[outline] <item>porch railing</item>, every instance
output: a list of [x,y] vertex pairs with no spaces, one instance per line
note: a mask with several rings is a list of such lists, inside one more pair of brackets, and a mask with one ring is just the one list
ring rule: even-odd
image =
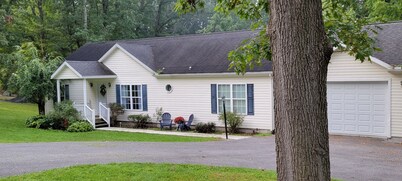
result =
[[90,122],[90,123],[95,129],[95,111],[92,109],[87,105],[85,105],[84,110],[84,115],[86,120]]
[[109,128],[110,126],[110,108],[107,107],[102,103],[100,101],[99,106],[99,117],[104,120],[105,120],[108,125]]

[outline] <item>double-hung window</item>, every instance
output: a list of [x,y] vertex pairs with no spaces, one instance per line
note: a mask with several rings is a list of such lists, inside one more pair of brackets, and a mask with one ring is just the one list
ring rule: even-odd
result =
[[225,103],[226,111],[235,112],[241,114],[247,114],[247,93],[246,84],[218,84],[217,90],[218,106],[219,110],[218,108],[219,113],[223,112],[223,102],[222,98],[224,95],[225,99]]
[[126,109],[133,110],[142,110],[142,86],[140,85],[121,85],[121,102],[122,106]]

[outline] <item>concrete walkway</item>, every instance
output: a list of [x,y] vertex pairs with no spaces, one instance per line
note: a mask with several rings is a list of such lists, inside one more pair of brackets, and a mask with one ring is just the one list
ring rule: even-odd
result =
[[[127,128],[109,127],[105,127],[103,128],[97,128],[97,130],[110,131],[132,132],[135,133],[145,133],[154,134],[171,135],[182,136],[197,137],[201,137],[220,138],[224,139],[226,138],[225,134],[214,134],[196,133],[190,132],[170,131],[161,131],[146,129],[139,129]],[[250,136],[244,136],[228,135],[228,139],[234,140],[238,140],[248,138],[250,138]]]

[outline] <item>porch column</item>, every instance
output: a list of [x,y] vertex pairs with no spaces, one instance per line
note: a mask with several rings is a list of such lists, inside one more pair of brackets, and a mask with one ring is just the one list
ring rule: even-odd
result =
[[83,90],[84,102],[84,106],[88,105],[87,104],[87,84],[86,79],[83,79]]
[[85,119],[87,114],[86,113],[87,99],[87,90],[86,79],[83,79],[83,93],[84,105],[83,107],[84,115]]
[[61,92],[60,89],[60,79],[57,79],[57,102],[60,103],[61,102],[61,98],[60,93]]

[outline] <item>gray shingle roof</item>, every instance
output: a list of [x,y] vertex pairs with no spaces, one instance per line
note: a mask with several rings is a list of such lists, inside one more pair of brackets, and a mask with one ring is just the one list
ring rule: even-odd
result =
[[84,77],[91,76],[110,76],[117,75],[102,63],[95,61],[67,61],[67,63],[71,66],[79,73]]
[[[85,44],[66,58],[67,61],[73,61],[94,62],[98,60],[112,47],[117,43],[127,51],[138,59],[151,69],[157,72],[163,69],[162,74],[210,73],[214,73],[233,72],[233,70],[228,70],[229,62],[227,58],[229,51],[233,50],[238,47],[243,40],[255,36],[255,32],[247,31],[240,31],[236,32],[231,32],[191,35],[140,39],[136,40],[124,40]],[[374,53],[373,56],[391,65],[402,65],[402,22],[392,22],[394,23],[377,24],[381,29],[376,37],[376,45],[383,51]],[[89,72],[84,74],[98,75],[103,74],[107,75],[115,74],[102,64],[90,63],[86,64],[82,63],[76,63],[80,73],[83,72]],[[270,61],[264,61],[263,65],[250,70],[249,72],[272,71],[272,65]]]
[[[255,36],[255,32],[247,31],[241,31],[237,32],[233,32],[206,34],[190,35],[170,37],[150,38],[135,40],[128,40],[114,41],[99,43],[91,43],[83,46],[66,58],[67,60],[84,61],[96,61],[111,48],[114,44],[118,44],[131,54],[137,58],[154,71],[159,71],[163,69],[162,74],[175,74],[198,73],[214,73],[233,72],[232,70],[228,70],[229,62],[227,58],[229,51],[233,50],[238,47],[243,40]],[[271,71],[272,69],[271,62],[265,61],[261,67],[256,67],[250,72]]]
[[379,27],[377,36],[376,37],[376,46],[382,49],[383,50],[378,52],[378,51],[373,54],[373,57],[375,57],[391,65],[401,65],[402,63],[402,22],[392,22],[390,23],[380,24],[374,25]]

